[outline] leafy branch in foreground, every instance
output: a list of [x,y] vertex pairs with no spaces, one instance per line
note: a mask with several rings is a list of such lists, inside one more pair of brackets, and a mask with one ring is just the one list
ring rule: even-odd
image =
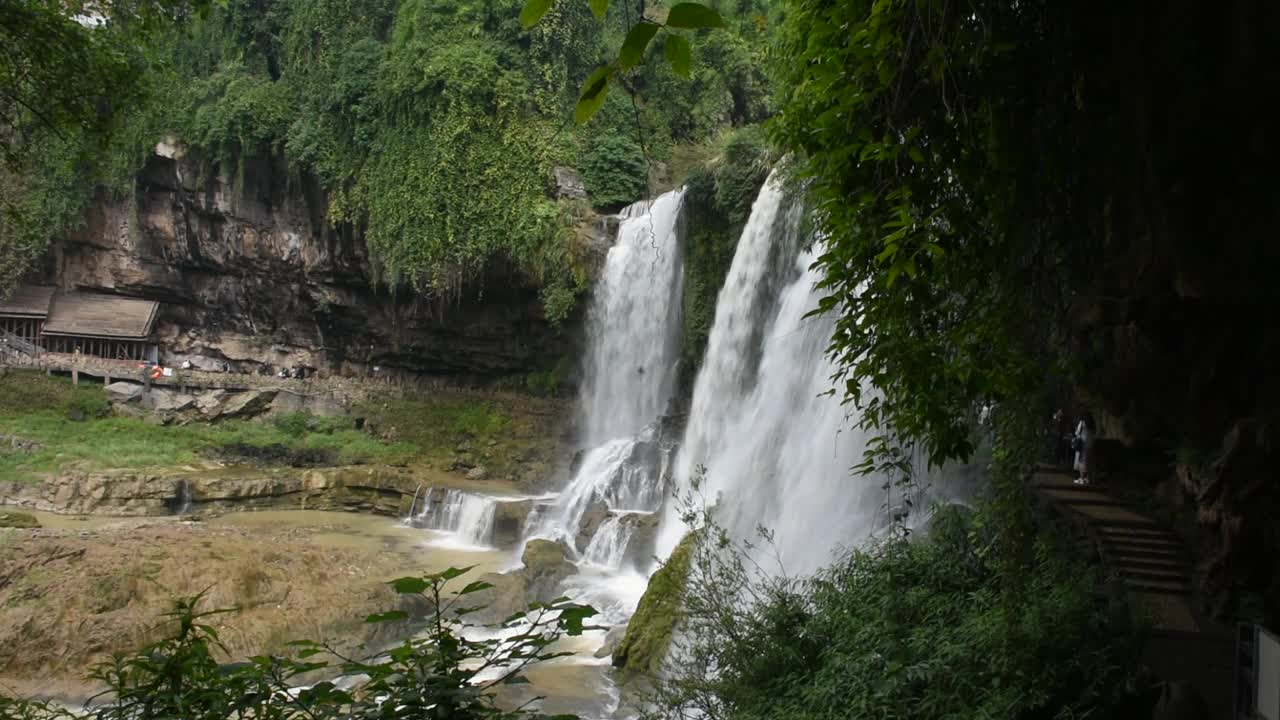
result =
[[[691,516],[699,530],[683,586],[670,650],[647,695],[646,720],[725,719],[811,720],[862,717],[896,720],[942,718],[1127,717],[1118,710],[1137,690],[1127,673],[1138,651],[1126,622],[1100,609],[1093,596],[1091,577],[1044,538],[1028,538],[1021,547],[1027,567],[1025,584],[1017,590],[1001,582],[1003,551],[997,509],[943,509],[930,520],[926,531],[910,535],[892,534],[844,554],[812,578],[789,578],[763,568],[765,546],[746,543],[715,525],[714,511],[694,510]],[[1009,593],[1022,593],[1011,603]]]
[[[653,40],[664,30],[663,52],[672,69],[678,76],[688,79],[691,75],[691,48],[687,38],[672,31],[725,28],[725,22],[718,12],[708,6],[693,2],[683,2],[672,6],[661,20],[645,15],[643,2],[641,6],[641,19],[630,27],[615,59],[592,72],[585,80],[575,108],[575,121],[580,124],[586,123],[604,104],[610,85],[625,72],[639,65]],[[520,14],[520,23],[526,30],[538,24],[550,9],[555,0],[527,0]],[[603,20],[609,6],[609,0],[588,0],[591,11],[598,20]]]
[[530,665],[570,654],[551,648],[562,635],[579,635],[596,611],[563,598],[532,606],[481,632],[464,617],[482,608],[464,606],[470,595],[493,587],[484,581],[471,582],[453,595],[445,591],[446,584],[473,568],[451,568],[437,573],[396,579],[389,584],[406,600],[400,605],[427,604],[426,626],[417,629],[406,609],[368,616],[366,623],[404,623],[404,631],[419,630],[413,637],[362,658],[349,657],[327,644],[306,640],[289,643],[294,656],[256,656],[242,662],[222,663],[217,658],[228,654],[208,618],[230,610],[199,611],[202,596],[179,600],[167,617],[173,627],[172,633],[132,654],[117,657],[96,667],[90,675],[108,688],[90,701],[82,714],[52,704],[0,697],[0,720],[59,720],[88,717],[94,720],[160,720],[167,717],[188,720],[326,720],[372,718],[429,718],[437,720],[516,719],[535,716],[527,705],[508,710],[498,706],[493,695],[498,686],[528,682],[522,674]]

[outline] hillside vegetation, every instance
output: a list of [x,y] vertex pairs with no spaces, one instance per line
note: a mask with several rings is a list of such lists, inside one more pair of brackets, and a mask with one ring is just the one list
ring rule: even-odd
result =
[[[142,70],[148,98],[128,105],[105,153],[87,137],[59,131],[56,142],[38,142],[24,167],[6,169],[0,180],[0,199],[23,214],[9,216],[30,243],[5,245],[9,269],[29,267],[51,236],[77,224],[97,182],[128,196],[137,171],[160,140],[169,138],[206,173],[242,183],[253,158],[282,156],[296,176],[314,176],[327,195],[328,223],[363,235],[384,281],[431,295],[449,295],[493,263],[514,267],[542,289],[547,316],[562,320],[588,280],[572,227],[583,219],[582,201],[552,199],[554,166],[579,168],[592,204],[606,211],[645,197],[653,182],[670,184],[681,146],[713,145],[722,131],[762,120],[769,110],[762,68],[769,22],[766,4],[757,0],[726,3],[719,9],[731,27],[693,37],[693,72],[689,80],[676,76],[666,62],[641,65],[627,76],[635,97],[614,91],[591,122],[575,126],[572,109],[583,79],[616,48],[642,7],[615,2],[600,23],[584,3],[557,3],[534,29],[521,30],[517,0],[280,0],[229,0],[145,48],[124,49]],[[662,6],[650,4],[644,12],[662,13]]]

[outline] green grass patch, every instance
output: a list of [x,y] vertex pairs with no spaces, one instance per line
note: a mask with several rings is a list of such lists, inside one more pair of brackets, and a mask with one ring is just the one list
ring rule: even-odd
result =
[[337,464],[383,463],[395,465],[412,461],[418,453],[412,443],[387,442],[355,429],[349,418],[314,418],[304,415],[284,415],[267,422],[227,421],[219,423],[160,426],[141,419],[105,415],[109,409],[100,387],[75,387],[68,381],[31,373],[11,373],[0,379],[0,433],[38,443],[39,449],[29,453],[0,449],[0,479],[34,479],[41,474],[77,468],[91,470],[168,468],[196,464],[217,454],[223,448],[238,445],[260,448],[279,446],[292,450],[327,451]]
[[108,401],[100,388],[92,385],[77,386],[64,379],[47,376],[39,371],[10,369],[0,376],[0,414],[23,414],[35,411],[45,411],[67,415],[76,409],[90,418],[105,415],[109,409]]
[[307,464],[424,464],[448,471],[461,461],[467,466],[484,465],[490,476],[522,480],[544,476],[555,452],[565,404],[554,399],[513,394],[449,391],[414,397],[388,397],[365,403],[355,414],[367,423],[362,431],[351,417],[323,418],[295,412],[259,421],[230,420],[213,424],[159,425],[140,418],[112,415],[102,389],[95,385],[74,386],[67,380],[36,373],[12,371],[0,378],[0,434],[15,436],[39,445],[35,452],[18,452],[0,443],[0,479],[34,480],[45,474],[70,470],[159,469],[196,465],[213,458],[234,461],[292,464],[301,459]]
[[483,465],[494,476],[516,479],[530,478],[545,472],[554,454],[565,405],[554,399],[507,393],[448,391],[418,396],[381,398],[370,401],[357,410],[357,415],[365,418],[370,430],[383,439],[411,444],[425,463],[447,470],[459,459],[475,465]]

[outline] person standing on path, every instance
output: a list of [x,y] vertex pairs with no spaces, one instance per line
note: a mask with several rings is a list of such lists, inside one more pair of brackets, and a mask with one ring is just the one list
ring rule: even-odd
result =
[[1080,485],[1088,485],[1090,481],[1090,471],[1093,461],[1093,451],[1096,432],[1093,423],[1092,416],[1085,412],[1077,425],[1076,431],[1072,441],[1072,447],[1075,452],[1073,468],[1080,474],[1074,482]]

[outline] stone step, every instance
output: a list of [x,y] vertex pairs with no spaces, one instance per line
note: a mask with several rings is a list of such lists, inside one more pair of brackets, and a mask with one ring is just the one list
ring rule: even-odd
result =
[[1170,532],[1162,528],[1140,527],[1129,527],[1121,528],[1104,526],[1099,528],[1100,533],[1106,535],[1126,536],[1162,539],[1173,541],[1178,541],[1178,538]]
[[1127,554],[1108,554],[1107,558],[1112,565],[1119,567],[1131,567],[1136,569],[1161,570],[1180,573],[1185,575],[1189,574],[1189,564],[1181,559],[1173,557],[1144,557]]
[[1188,598],[1175,594],[1160,592],[1132,591],[1128,593],[1132,607],[1146,616],[1153,623],[1152,634],[1173,634],[1181,637],[1194,636],[1200,631],[1199,624],[1188,602]]
[[1121,577],[1159,582],[1180,583],[1189,586],[1190,579],[1187,574],[1179,571],[1156,570],[1126,566],[1116,566],[1116,571]]
[[1151,593],[1177,595],[1190,595],[1190,589],[1187,583],[1158,581],[1141,578],[1123,577],[1122,581],[1126,588],[1131,591]]
[[1177,543],[1152,539],[1130,538],[1123,538],[1112,536],[1101,538],[1101,543],[1105,548],[1117,550],[1131,549],[1175,555],[1185,555],[1186,551],[1183,545]]

